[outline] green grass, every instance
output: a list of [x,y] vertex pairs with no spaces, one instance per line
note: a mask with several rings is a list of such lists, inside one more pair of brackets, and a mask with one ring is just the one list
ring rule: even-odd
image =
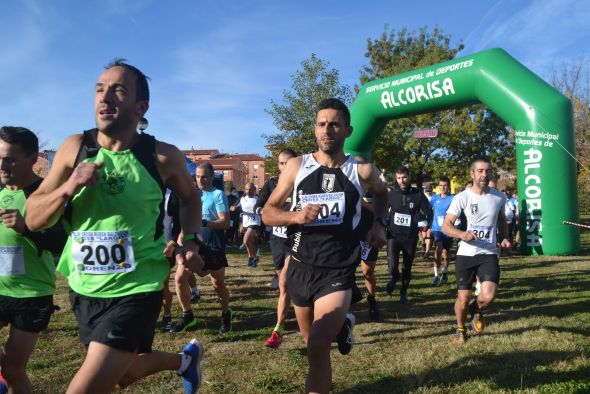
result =
[[[484,333],[459,346],[450,343],[451,328],[454,323],[453,304],[456,293],[453,275],[449,286],[433,288],[429,285],[432,273],[431,265],[420,258],[416,261],[410,293],[411,306],[405,307],[381,290],[387,281],[385,254],[381,253],[377,270],[379,289],[378,298],[383,322],[369,323],[366,300],[352,307],[358,319],[355,333],[357,344],[349,356],[341,356],[335,348],[332,352],[333,376],[333,392],[342,393],[590,393],[590,244],[590,232],[582,232],[582,256],[556,257],[530,257],[514,256],[501,258],[502,276],[498,299],[486,314],[489,324]],[[203,393],[295,393],[303,391],[307,365],[304,345],[292,313],[287,323],[283,346],[276,350],[267,349],[262,345],[275,323],[276,292],[267,286],[273,271],[268,253],[264,254],[258,269],[247,269],[245,254],[231,253],[227,277],[231,292],[231,306],[236,312],[233,332],[219,336],[219,307],[208,279],[199,281],[204,296],[195,309],[200,324],[195,332],[182,334],[156,333],[154,349],[177,352],[194,336],[204,342],[206,352],[203,361]],[[55,302],[62,308],[54,316],[47,331],[41,337],[27,369],[36,393],[63,393],[84,358],[84,350],[77,336],[77,327],[68,303],[66,283],[60,278]],[[181,393],[180,379],[172,372],[165,372],[143,379],[122,392],[129,393]],[[175,308],[176,318],[181,313]],[[1,339],[5,340],[6,328]],[[362,285],[359,272],[358,283]]]

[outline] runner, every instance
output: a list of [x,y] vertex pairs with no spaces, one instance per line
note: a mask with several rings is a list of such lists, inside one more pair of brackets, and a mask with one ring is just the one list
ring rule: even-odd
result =
[[[376,223],[365,238],[372,246],[381,247],[385,242],[386,190],[375,167],[369,164],[360,164],[353,158],[345,155],[343,149],[344,141],[352,132],[349,109],[339,99],[326,99],[319,104],[316,118],[315,135],[319,149],[314,153],[289,160],[276,188],[270,197],[263,211],[263,220],[270,226],[294,226],[293,242],[287,277],[287,287],[295,308],[298,324],[307,347],[309,366],[306,382],[306,392],[326,393],[330,391],[332,374],[330,356],[331,342],[337,338],[339,351],[343,354],[349,353],[353,344],[354,315],[347,313],[350,305],[356,267],[360,259],[360,238],[357,229],[360,218],[360,206],[365,184],[374,197]],[[292,193],[294,206],[292,212],[283,211],[284,203]]]
[[[442,230],[449,236],[462,239],[457,253],[456,264],[456,274],[458,290],[458,297],[455,303],[455,313],[457,321],[457,326],[454,336],[454,342],[463,343],[468,339],[465,324],[468,310],[471,315],[471,327],[476,333],[480,333],[486,328],[482,310],[493,302],[496,296],[500,275],[496,243],[496,231],[500,230],[501,247],[506,249],[510,248],[510,243],[507,237],[507,226],[503,210],[506,199],[505,195],[496,189],[489,187],[492,167],[488,158],[477,158],[472,162],[470,173],[473,180],[473,186],[455,196],[447,211]],[[456,229],[453,224],[462,211],[465,213],[467,229],[463,231]],[[476,275],[480,278],[481,282],[480,292],[476,299],[472,299],[472,285]]]
[[[386,286],[386,292],[391,295],[400,278],[399,265],[399,253],[403,254],[402,284],[400,290],[400,302],[406,306],[410,303],[407,293],[411,277],[411,272],[417,244],[418,232],[432,223],[432,210],[427,198],[419,189],[412,187],[408,167],[401,166],[396,169],[396,181],[397,185],[389,194],[389,228],[391,236],[387,243],[388,247],[389,272],[392,278]],[[419,228],[418,222],[426,221]]]
[[239,206],[241,210],[242,224],[242,228],[244,233],[243,242],[246,248],[248,255],[248,267],[256,268],[258,264],[257,250],[258,238],[258,234],[261,224],[261,216],[255,213],[255,206],[258,198],[255,193],[255,185],[252,183],[246,183],[244,191],[244,195],[240,200]]
[[[279,296],[277,304],[277,322],[270,336],[264,343],[265,346],[271,348],[278,348],[282,342],[283,334],[283,327],[287,314],[289,310],[291,301],[287,291],[286,282],[286,276],[290,254],[290,240],[287,236],[287,228],[280,226],[273,227],[270,243],[271,251],[276,274],[278,280]],[[256,214],[262,214],[264,205],[276,187],[278,182],[278,177],[273,177],[268,180],[261,190],[260,195],[255,207]],[[285,149],[278,154],[278,168],[281,174],[284,170],[288,160],[298,155],[292,149]],[[291,198],[288,197],[284,207],[287,211],[292,203]]]
[[54,309],[53,298],[55,287],[54,259],[52,253],[59,254],[65,243],[66,235],[60,223],[45,231],[33,233],[25,224],[25,201],[43,180],[33,172],[33,167],[38,157],[38,140],[35,134],[26,128],[7,126],[0,128],[0,180],[5,187],[0,192],[0,292],[0,327],[10,326],[7,340],[1,353],[1,370],[10,393],[32,393],[31,383],[26,373],[26,367],[41,332],[46,329]]
[[[229,207],[227,199],[223,191],[213,186],[214,174],[213,166],[208,162],[198,164],[195,177],[197,185],[201,192],[202,218],[201,234],[203,238],[203,244],[198,252],[205,263],[200,276],[210,274],[211,282],[221,305],[221,322],[219,333],[223,334],[230,331],[232,327],[231,322],[233,312],[229,307],[229,291],[225,283],[225,269],[228,265],[225,250],[225,230],[229,228]],[[189,282],[194,273],[184,267],[179,266],[176,271],[175,279],[178,297],[183,311],[183,318],[173,326],[172,332],[179,333],[194,327],[197,323],[192,311],[191,302],[191,288]]]
[[[367,289],[367,300],[369,307],[369,319],[377,322],[380,318],[380,314],[376,298],[376,289],[377,291],[375,272],[376,263],[378,258],[379,249],[373,247],[365,241],[361,239],[361,269],[363,274],[365,285]],[[363,198],[363,203],[361,209],[361,221],[359,225],[360,230],[360,234],[364,235],[368,233],[374,220],[372,208],[373,199],[371,194],[367,193]]]
[[203,351],[201,343],[192,339],[179,354],[152,351],[154,330],[162,302],[162,285],[169,271],[169,264],[163,253],[166,245],[162,227],[164,194],[166,186],[179,197],[181,205],[181,223],[185,244],[176,256],[176,262],[196,272],[200,271],[203,262],[199,258],[201,206],[181,153],[176,147],[156,140],[150,135],[137,133],[137,124],[149,107],[149,92],[147,79],[141,71],[119,59],[108,65],[96,84],[94,105],[97,129],[70,136],[57,152],[48,176],[27,202],[27,224],[33,231],[53,224],[63,215],[71,232],[57,268],[68,280],[70,288],[70,301],[79,326],[81,340],[87,350],[85,360],[69,385],[68,393],[110,393],[117,387],[124,387],[141,378],[163,370],[175,370],[182,376],[185,392],[196,393],[201,383],[200,362]]
[[[431,198],[430,203],[433,209],[434,217],[432,228],[432,232],[434,236],[435,246],[434,277],[431,285],[435,286],[448,284],[448,270],[450,255],[450,250],[454,239],[447,236],[442,232],[442,227],[447,210],[453,199],[454,195],[449,193],[450,187],[450,179],[443,175],[439,180],[439,184],[440,194],[436,195]],[[441,265],[442,261],[442,277],[439,277],[439,272]]]
[[[418,228],[419,226],[419,237],[422,242],[422,246],[423,258],[426,259],[430,258],[430,253],[433,236],[432,229],[427,225],[421,226],[419,222]],[[424,190],[424,194],[430,203],[432,198],[433,198],[435,194],[432,188],[432,184],[429,183]]]

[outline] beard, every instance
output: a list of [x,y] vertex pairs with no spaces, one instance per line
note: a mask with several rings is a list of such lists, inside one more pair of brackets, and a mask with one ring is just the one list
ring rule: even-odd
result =
[[317,141],[318,148],[324,153],[331,155],[332,154],[338,153],[343,150],[344,142],[343,140],[334,140],[331,144],[327,144],[322,141],[321,138],[318,138]]

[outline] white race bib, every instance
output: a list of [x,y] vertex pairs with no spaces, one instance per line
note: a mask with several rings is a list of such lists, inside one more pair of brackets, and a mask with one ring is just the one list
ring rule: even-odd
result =
[[400,226],[409,227],[411,223],[411,215],[407,214],[403,214],[396,212],[395,211],[394,218],[394,225]]
[[495,231],[495,227],[490,226],[474,225],[469,225],[467,230],[475,234],[477,240],[488,243],[492,243],[493,238],[493,234],[492,231]]
[[345,196],[344,192],[335,192],[333,193],[322,193],[318,194],[302,195],[300,200],[302,209],[309,204],[317,204],[321,206],[320,212],[317,219],[313,222],[304,226],[314,226],[337,225],[342,224],[345,210]]
[[242,219],[243,227],[249,227],[255,225],[259,226],[261,224],[260,221],[260,216],[255,214],[245,213],[243,213]]
[[273,227],[273,235],[274,235],[281,238],[287,238],[287,227],[285,226],[281,226],[277,227]]
[[72,253],[75,271],[85,274],[108,274],[130,272],[135,271],[135,263],[131,237],[128,231],[74,231],[71,235],[73,239],[72,246]]
[[361,258],[363,261],[367,261],[368,258],[370,253],[372,250],[372,246],[368,243],[364,241],[360,241],[361,249]]
[[23,248],[19,245],[20,246],[0,246],[0,276],[8,276],[25,275],[25,268],[23,252]]

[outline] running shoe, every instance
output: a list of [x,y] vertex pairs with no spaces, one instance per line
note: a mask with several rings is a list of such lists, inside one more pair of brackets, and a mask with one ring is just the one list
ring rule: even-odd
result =
[[248,261],[247,266],[252,268],[253,266],[254,268],[254,258],[252,257],[248,257]]
[[354,340],[353,331],[355,324],[355,316],[351,313],[347,313],[344,323],[340,332],[336,337],[339,351],[343,356],[349,354],[352,349],[354,344]]
[[172,329],[172,325],[171,316],[163,316],[162,319],[159,329],[160,332],[170,332]]
[[367,300],[369,305],[369,314],[370,320],[374,321],[378,321],[380,318],[380,314],[377,303],[375,297],[367,296]]
[[232,321],[233,315],[234,313],[232,309],[228,309],[227,313],[221,317],[221,325],[219,331],[220,334],[224,334],[231,331],[232,329]]
[[274,275],[269,285],[270,288],[275,290],[279,288],[279,279],[277,275]]
[[252,267],[255,268],[258,266],[259,259],[257,258],[259,257],[253,257],[253,263]]
[[397,281],[393,279],[391,279],[387,284],[385,288],[387,294],[390,295],[392,294],[395,288]]
[[410,303],[410,301],[407,295],[407,292],[400,292],[400,303],[404,305],[409,305]]
[[431,284],[433,286],[438,286],[440,284],[440,280],[439,276],[434,276]]
[[200,290],[197,288],[193,288],[195,289],[191,289],[191,301],[190,299],[191,304],[194,304],[200,301],[201,295]]
[[454,343],[462,344],[466,342],[468,338],[467,335],[465,328],[459,329],[461,328],[456,328],[456,329],[453,335],[452,340]]
[[448,273],[444,273],[443,272],[442,277],[440,284],[442,285],[446,285],[448,282]]
[[193,316],[188,317],[184,316],[183,317],[180,321],[176,322],[170,331],[170,332],[175,333],[181,333],[195,328],[197,324],[197,319]]
[[485,327],[485,321],[483,317],[483,313],[481,311],[477,311],[476,314],[475,312],[471,321],[471,327],[474,332],[478,334],[484,331]]
[[281,335],[277,332],[273,330],[273,331],[268,339],[264,342],[264,346],[275,349],[277,348],[281,345],[282,341],[282,335]]
[[7,394],[8,392],[8,387],[6,382],[4,378],[0,372],[0,394]]
[[197,393],[200,387],[202,379],[202,376],[200,364],[203,353],[203,346],[201,342],[193,338],[182,350],[182,353],[191,357],[191,361],[187,369],[181,375],[183,382],[183,387],[186,394],[192,394]]

